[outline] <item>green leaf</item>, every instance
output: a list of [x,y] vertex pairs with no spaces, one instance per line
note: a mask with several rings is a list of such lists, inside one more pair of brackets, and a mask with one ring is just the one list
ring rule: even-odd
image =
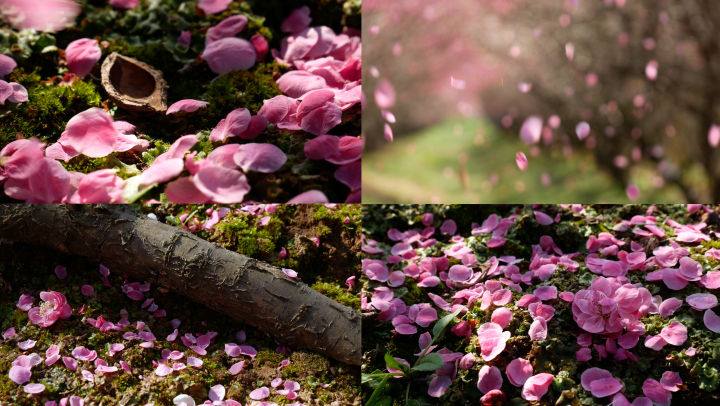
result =
[[140,175],[126,179],[126,183],[123,192],[123,198],[129,203],[133,203],[141,197],[147,192],[156,186],[156,184],[151,185],[140,189]]
[[461,309],[459,309],[454,312],[443,317],[434,325],[432,334],[434,340],[438,338],[442,333],[451,321],[460,313]]
[[361,373],[361,384],[367,384],[373,387],[383,379],[392,376],[392,374],[385,372],[380,371],[376,370],[371,373]]
[[385,377],[378,385],[373,392],[369,399],[364,404],[367,406],[373,406],[380,405],[384,404],[385,399],[381,399],[381,397],[386,388],[389,377]]
[[406,365],[401,363],[396,360],[388,353],[386,353],[384,357],[387,368],[388,367],[396,370],[400,370],[405,372],[409,372],[409,367]]
[[434,371],[442,367],[444,363],[440,354],[436,353],[430,353],[420,358],[417,363],[413,366],[412,370],[417,371]]

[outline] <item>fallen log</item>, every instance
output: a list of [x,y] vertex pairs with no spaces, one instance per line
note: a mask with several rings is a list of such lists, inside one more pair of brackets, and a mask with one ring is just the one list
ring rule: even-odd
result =
[[223,248],[200,238],[180,228],[164,224],[138,215],[126,205],[34,205],[0,204],[0,238],[18,242],[40,245],[59,251],[88,258],[140,281],[144,281],[169,289],[239,321],[255,327],[281,342],[292,347],[312,350],[346,363],[361,365],[361,318],[358,312],[340,304],[313,290],[305,284],[287,277],[281,269]]

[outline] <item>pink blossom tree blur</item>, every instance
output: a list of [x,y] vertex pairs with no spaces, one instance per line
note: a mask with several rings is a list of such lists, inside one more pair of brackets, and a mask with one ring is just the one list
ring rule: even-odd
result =
[[[599,165],[634,196],[637,189],[631,180],[633,170],[640,166],[653,170],[649,183],[658,188],[668,185],[680,189],[688,201],[720,201],[720,166],[716,149],[720,141],[720,97],[720,47],[715,34],[720,26],[716,3],[706,0],[690,0],[679,3],[671,0],[635,1],[622,0],[542,2],[526,0],[459,0],[454,2],[398,0],[392,2],[366,1],[365,28],[371,44],[366,55],[371,91],[381,79],[387,79],[396,93],[396,103],[384,109],[392,113],[397,122],[391,123],[396,138],[454,115],[486,116],[516,137],[528,118],[539,117],[543,124],[521,138],[531,149],[561,150],[569,160],[580,148],[591,152]],[[371,93],[363,124],[366,134],[383,134],[388,115],[376,110]],[[379,135],[367,139],[369,149],[381,147],[385,141]]]

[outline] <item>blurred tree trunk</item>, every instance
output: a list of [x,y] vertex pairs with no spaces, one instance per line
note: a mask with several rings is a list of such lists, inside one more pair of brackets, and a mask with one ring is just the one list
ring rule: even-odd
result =
[[313,290],[301,282],[289,278],[278,268],[220,247],[181,229],[139,216],[127,206],[17,205],[0,205],[0,238],[8,240],[45,246],[52,249],[89,258],[136,279],[169,289],[244,323],[250,324],[286,345],[313,350],[348,364],[359,365],[361,358],[361,318],[357,312],[336,302]]

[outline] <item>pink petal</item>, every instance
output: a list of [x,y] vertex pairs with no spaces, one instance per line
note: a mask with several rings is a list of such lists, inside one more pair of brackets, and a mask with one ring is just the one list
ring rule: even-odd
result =
[[264,173],[273,173],[280,169],[287,161],[287,157],[281,149],[272,144],[249,143],[240,145],[233,157],[235,163],[246,172],[253,171]]
[[299,122],[296,115],[299,104],[297,100],[283,95],[279,95],[263,102],[263,107],[258,111],[258,115],[262,116],[269,122],[278,126],[278,128],[290,130],[299,130],[300,128]]
[[0,54],[0,79],[11,73],[17,66],[17,64],[14,59],[6,55]]
[[267,398],[269,395],[269,388],[263,386],[252,391],[249,395],[250,398],[254,400],[261,400]]
[[636,201],[638,199],[639,195],[639,190],[637,186],[635,185],[628,185],[626,189],[626,194],[628,198],[632,201]]
[[669,403],[670,397],[670,392],[663,388],[663,386],[657,381],[653,379],[649,378],[644,381],[642,387],[643,393],[652,401],[656,403]]
[[500,369],[494,366],[491,367],[487,365],[485,365],[480,369],[479,373],[477,385],[478,390],[482,393],[485,394],[495,389],[500,389],[502,385],[503,380]]
[[193,178],[193,183],[197,189],[212,200],[218,203],[237,203],[242,202],[245,196],[249,192],[250,187],[244,174],[236,170],[213,165],[201,168]]
[[432,397],[441,397],[447,390],[453,381],[447,376],[437,375],[430,381],[428,389],[428,395]]
[[229,369],[230,374],[232,375],[236,375],[241,371],[242,371],[245,365],[245,361],[244,360],[233,364]]
[[545,319],[541,317],[537,317],[531,325],[528,333],[531,340],[535,340],[540,341],[547,339],[547,325]]
[[159,366],[155,369],[155,373],[159,376],[166,376],[172,373],[173,369],[169,366],[163,363],[162,363],[158,365]]
[[206,107],[208,103],[204,101],[200,101],[191,99],[185,99],[174,103],[170,106],[166,112],[166,115],[174,114],[180,111],[189,112],[194,112],[201,108]]
[[671,371],[665,371],[662,375],[660,382],[664,389],[669,390],[667,391],[675,392],[679,390],[678,385],[681,385],[683,381],[679,373]]
[[3,0],[3,5],[4,19],[17,28],[44,31],[58,31],[65,28],[72,23],[75,18],[80,12],[80,7],[75,1],[59,0],[37,0],[33,1],[21,0]]
[[102,53],[98,43],[95,39],[83,38],[71,42],[67,47],[65,51],[68,69],[73,73],[81,77],[86,76],[94,67],[96,63],[100,60]]
[[303,6],[292,11],[290,15],[282,22],[281,27],[281,31],[291,33],[296,33],[301,31],[308,27],[312,20],[310,17],[310,10],[308,6]]
[[296,196],[287,202],[289,204],[297,204],[304,203],[302,204],[313,203],[328,203],[329,201],[323,192],[316,190],[311,190],[302,193]]
[[186,135],[177,139],[170,147],[167,151],[156,158],[153,162],[153,164],[158,164],[163,161],[176,158],[184,158],[186,153],[196,144],[198,140],[196,135]]
[[686,301],[693,309],[701,311],[709,309],[714,307],[718,305],[718,300],[716,296],[712,294],[706,293],[695,293],[697,294],[692,294],[686,297]]
[[137,6],[139,2],[139,0],[110,0],[109,3],[111,6],[122,9],[131,9]]
[[716,333],[720,333],[720,317],[714,312],[709,309],[704,312],[703,321],[706,327],[710,330]]
[[202,58],[206,61],[213,72],[221,75],[234,70],[248,70],[256,63],[256,51],[252,44],[248,41],[240,38],[232,37],[228,37],[213,42],[206,46],[205,50],[203,51]]
[[188,177],[182,177],[168,184],[165,189],[165,193],[168,200],[175,203],[206,203],[212,199],[206,195],[196,187],[192,178]]
[[211,43],[218,40],[229,37],[234,37],[246,27],[248,23],[248,19],[245,15],[239,14],[226,18],[216,25],[207,30],[205,45],[207,46]]
[[341,123],[342,113],[341,107],[335,100],[335,93],[330,90],[315,90],[305,95],[302,101],[298,106],[297,111],[297,116],[300,120],[300,126],[303,130],[315,135],[323,135],[336,126]]
[[[500,325],[503,329],[509,324],[513,317],[512,311],[505,307],[501,307],[495,310],[494,310],[491,316],[491,321]],[[520,385],[515,385],[518,386]]]
[[325,159],[339,153],[339,149],[340,137],[329,135],[322,135],[306,142],[304,146],[304,152],[307,158],[315,160]]
[[210,15],[219,13],[227,9],[230,4],[234,0],[200,0],[197,6],[206,14]]
[[521,395],[523,399],[530,401],[538,401],[547,393],[549,386],[553,380],[553,375],[548,373],[541,373],[531,377],[524,383]]
[[542,212],[538,211],[533,211],[536,220],[539,224],[544,225],[548,225],[553,224],[554,220],[548,215]]
[[712,125],[708,133],[708,142],[709,144],[712,148],[716,148],[719,144],[720,146],[720,126],[716,125]]
[[211,401],[215,402],[216,401],[221,401],[224,399],[226,392],[225,387],[219,384],[211,387],[209,391],[208,397]]
[[139,175],[140,183],[140,188],[144,188],[151,185],[156,184],[163,183],[175,178],[181,174],[184,168],[184,163],[183,159],[177,158],[165,160],[158,163],[154,163]]
[[517,165],[520,170],[524,171],[527,169],[528,165],[528,161],[526,155],[522,152],[517,152],[516,155],[515,160]]
[[583,140],[589,136],[591,130],[590,125],[586,122],[580,122],[576,127],[576,134],[578,138],[582,141]]
[[617,392],[623,388],[622,383],[617,379],[613,377],[609,377],[605,378],[597,379],[590,383],[590,390],[593,396],[600,398],[609,396]]
[[43,384],[35,383],[31,383],[33,384],[29,384],[25,385],[23,389],[25,393],[31,394],[35,394],[43,392],[45,390],[45,386]]
[[269,49],[269,45],[266,38],[260,34],[255,34],[249,39],[255,49],[258,61],[262,61],[268,53]]
[[30,201],[37,203],[59,203],[71,190],[70,179],[70,175],[64,167],[57,161],[47,158],[43,158],[39,163],[29,181],[29,189],[31,194]]
[[59,142],[65,146],[69,146],[80,153],[92,158],[99,158],[104,157],[114,151],[115,143],[120,134],[114,126],[112,117],[102,109],[98,108],[91,108],[76,115],[69,120]]
[[324,78],[304,70],[292,70],[282,75],[277,81],[278,88],[286,95],[293,98],[299,98],[311,91],[329,88],[328,84]]
[[523,124],[520,131],[520,137],[522,141],[526,144],[530,145],[538,143],[540,141],[543,124],[542,118],[535,116],[531,116],[526,119]]
[[657,61],[656,60],[652,60],[647,63],[645,70],[646,77],[651,81],[652,81],[656,80],[658,73],[658,69],[659,65]]
[[528,360],[521,358],[516,358],[509,363],[506,368],[506,374],[511,384],[518,387],[523,386],[524,383],[532,376],[533,370],[532,366]]
[[9,376],[10,380],[11,380],[17,384],[22,384],[29,381],[31,376],[31,370],[28,368],[20,366],[12,366],[9,371]]
[[93,172],[83,177],[79,183],[76,191],[71,199],[73,203],[123,203],[123,189],[125,185],[125,181],[121,178],[115,175],[115,170],[111,169],[105,169]]
[[395,91],[391,83],[386,79],[381,79],[376,88],[374,94],[374,96],[376,103],[380,109],[387,110],[391,109],[395,103]]
[[392,128],[390,125],[386,123],[384,126],[384,135],[385,139],[389,142],[393,142],[394,138],[394,136]]
[[250,113],[246,108],[241,108],[232,111],[227,115],[225,119],[221,120],[218,124],[212,131],[210,135],[210,140],[214,142],[223,142],[229,137],[238,136],[244,133],[250,125],[252,118]]
[[360,160],[341,166],[334,174],[335,179],[348,186],[352,190],[356,190],[360,189],[361,185],[361,161]]
[[660,335],[667,343],[678,346],[682,345],[687,339],[687,329],[682,323],[677,321],[673,321],[667,326],[662,329]]

